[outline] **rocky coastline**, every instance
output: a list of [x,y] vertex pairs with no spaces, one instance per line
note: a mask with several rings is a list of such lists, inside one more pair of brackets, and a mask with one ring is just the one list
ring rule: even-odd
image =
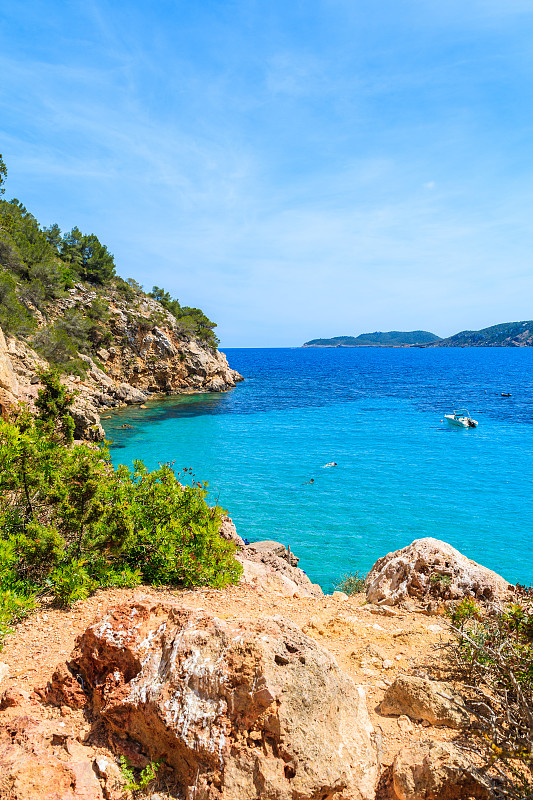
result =
[[[280,542],[243,543],[229,517],[224,519],[220,533],[235,542],[244,573],[238,585],[222,589],[172,590],[149,588],[103,590],[67,611],[43,605],[37,614],[19,625],[3,651],[0,672],[0,800],[75,800],[122,800],[140,796],[156,800],[402,800],[443,800],[492,797],[490,783],[466,745],[473,720],[459,684],[449,677],[442,647],[452,637],[444,612],[452,604],[465,598],[488,604],[512,598],[513,589],[503,578],[470,560],[444,542],[424,538],[378,560],[368,576],[366,595],[324,594],[298,566],[298,559]],[[158,774],[143,790],[129,787],[119,759],[126,757],[136,773],[157,762]]]
[[[62,380],[76,396],[72,412],[76,425],[75,437],[99,442],[105,437],[99,416],[107,410],[133,404],[142,405],[147,400],[163,395],[204,392],[221,392],[232,388],[244,378],[235,370],[231,369],[224,354],[182,331],[172,315],[157,302],[143,293],[133,306],[111,291],[106,298],[108,318],[101,342],[90,356],[79,352],[78,357],[85,365],[84,375],[66,374]],[[38,373],[50,366],[26,342],[13,336],[5,336],[0,329],[0,411],[4,417],[21,401],[32,407],[40,387]],[[70,290],[67,298],[57,300],[50,311],[49,322],[72,309],[81,313],[90,308],[97,296],[90,286],[80,283]]]

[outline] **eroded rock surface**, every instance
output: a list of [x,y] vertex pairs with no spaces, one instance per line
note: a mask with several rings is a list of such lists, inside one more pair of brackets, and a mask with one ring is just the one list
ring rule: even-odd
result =
[[69,736],[69,730],[65,724],[50,722],[39,717],[39,707],[35,706],[35,714],[22,713],[8,703],[8,710],[3,713],[0,719],[0,800],[104,800],[101,785],[93,769],[92,762],[84,747]]
[[9,357],[6,341],[2,331],[0,328],[0,388],[14,395],[18,394],[18,382]]
[[445,726],[453,728],[464,728],[470,725],[470,716],[461,697],[450,684],[409,675],[399,675],[386,692],[380,707],[380,713],[387,715],[406,715],[414,720],[425,720],[434,726]]
[[223,516],[221,522],[221,526],[219,530],[219,535],[226,540],[234,542],[238,549],[240,550],[245,547],[245,543],[238,533],[235,525],[229,516]]
[[482,777],[476,772],[468,758],[453,744],[446,742],[429,742],[425,743],[416,743],[400,750],[393,763],[393,788],[397,800],[489,800],[492,796],[489,788]]
[[[107,346],[96,345],[91,356],[80,352],[77,357],[86,364],[86,374],[81,378],[77,375],[67,375],[62,379],[76,396],[73,412],[76,426],[75,437],[98,441],[105,437],[100,421],[100,414],[107,409],[133,404],[141,404],[152,395],[202,392],[221,392],[234,387],[243,377],[230,367],[224,354],[198,340],[181,328],[174,317],[156,301],[146,296],[139,297],[129,304],[110,288],[105,300],[109,317],[105,324]],[[28,344],[12,336],[5,338],[0,329],[0,410],[5,416],[18,401],[27,402],[31,410],[40,386],[37,372],[50,366]],[[53,301],[47,309],[47,322],[52,323],[67,312],[86,313],[98,295],[89,287],[80,283],[68,291],[70,296]],[[39,328],[46,324],[43,315],[34,308],[34,314]]]
[[81,636],[69,667],[81,676],[93,710],[116,735],[136,740],[151,758],[161,758],[172,767],[186,797],[193,800],[316,800],[372,800],[378,772],[365,696],[339,668],[330,654],[293,624],[280,617],[257,620],[222,620],[200,610],[189,610],[172,603],[145,603],[128,603],[109,611]]
[[290,596],[313,597],[323,597],[323,592],[319,584],[313,584],[304,571],[297,566],[299,559],[281,543],[272,541],[262,541],[245,546],[237,556],[243,567],[243,580],[262,586],[266,589],[279,590]]
[[510,586],[501,576],[469,559],[450,545],[442,541],[430,537],[416,540],[409,546],[390,553],[378,560],[368,574],[366,596],[369,603],[393,605],[401,604],[410,599],[425,601],[437,598],[453,600],[469,597],[482,601],[504,600],[508,597]]

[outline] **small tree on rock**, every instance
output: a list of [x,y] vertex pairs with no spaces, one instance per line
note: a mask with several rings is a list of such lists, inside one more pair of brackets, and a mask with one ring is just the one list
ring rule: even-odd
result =
[[69,444],[73,441],[73,437],[75,425],[70,409],[74,400],[74,394],[68,392],[66,387],[60,381],[59,374],[55,369],[39,373],[43,387],[39,392],[35,403],[39,411],[38,417],[50,435],[57,436]]

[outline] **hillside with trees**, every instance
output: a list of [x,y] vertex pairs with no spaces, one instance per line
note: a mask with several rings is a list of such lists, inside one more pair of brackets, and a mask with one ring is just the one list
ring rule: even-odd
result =
[[475,331],[465,330],[438,342],[436,346],[447,347],[510,347],[533,346],[533,321],[520,321],[503,323]]
[[[50,368],[57,370],[76,397],[72,411],[75,422],[77,438],[102,439],[103,435],[99,416],[102,410],[130,403],[141,403],[155,394],[226,390],[242,377],[230,368],[225,357],[217,348],[216,325],[200,309],[182,305],[164,289],[156,286],[148,293],[133,279],[125,280],[118,275],[113,255],[94,233],[85,233],[76,226],[64,234],[56,223],[44,228],[19,200],[0,200],[0,408],[5,415],[22,399],[33,409],[39,387],[39,373]],[[0,187],[2,191],[7,170],[0,158]]]
[[[214,332],[216,324],[210,321],[200,309],[184,307],[166,291],[157,287],[147,295],[135,280],[124,280],[117,275],[113,255],[94,233],[85,234],[77,227],[63,234],[56,223],[44,229],[19,200],[0,200],[0,324],[4,332],[23,337],[35,344],[35,349],[45,357],[52,356],[60,369],[72,360],[65,341],[66,351],[61,354],[61,340],[76,333],[78,349],[89,353],[98,343],[97,327],[105,328],[105,312],[102,298],[110,292],[133,304],[148,296],[153,297],[174,317],[178,330],[197,339],[209,347],[216,348],[219,342]],[[81,320],[79,314],[70,314],[64,319],[54,320],[54,302],[63,298],[79,283],[89,284],[96,296],[88,313],[89,319]]]
[[378,346],[395,347],[431,343],[439,341],[441,338],[434,334],[426,331],[411,331],[407,332],[393,331],[385,332],[363,333],[356,337],[350,336],[344,336],[334,337],[327,339],[314,339],[304,343],[303,347],[347,347],[370,346]]

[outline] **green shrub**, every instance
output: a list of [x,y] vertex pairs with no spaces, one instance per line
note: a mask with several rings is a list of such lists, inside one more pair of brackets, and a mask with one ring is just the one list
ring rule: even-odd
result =
[[474,599],[470,598],[465,598],[455,605],[448,611],[448,615],[450,618],[453,625],[457,628],[461,629],[474,620],[479,619],[481,609]]
[[366,587],[366,576],[358,571],[346,574],[341,578],[335,588],[338,590],[350,595],[365,591]]
[[50,574],[49,579],[49,583],[52,595],[61,605],[69,606],[78,600],[85,600],[98,586],[98,581],[92,578],[87,567],[88,563],[86,559],[77,559],[73,558],[68,562],[56,567]]
[[494,779],[494,796],[524,800],[533,794],[533,600],[527,591],[517,594],[517,600],[502,607],[493,606],[480,613],[480,609],[472,599],[465,599],[450,612],[455,640],[448,648],[450,656],[465,672],[465,693],[469,694],[469,705],[475,715],[478,735],[469,742],[469,746],[484,760],[486,773]]
[[6,270],[0,268],[0,326],[4,332],[23,336],[28,335],[35,327],[35,323],[30,313],[24,305],[20,302],[16,292],[16,288],[17,284],[15,278]]
[[177,299],[172,299],[170,294],[162,288],[154,286],[148,295],[156,300],[175,317],[179,329],[184,333],[194,336],[208,346],[216,349],[219,343],[219,339],[215,336],[214,329],[217,327],[215,323],[211,322],[208,318],[200,309],[188,307],[182,307]]
[[[120,586],[131,587],[142,581],[156,585],[188,586],[207,585],[220,587],[239,579],[242,569],[234,557],[235,545],[218,535],[223,511],[219,508],[210,508],[206,501],[207,486],[202,484],[183,485],[168,464],[150,472],[139,460],[132,471],[125,467],[113,468],[107,450],[85,445],[71,445],[72,425],[69,409],[73,399],[60,384],[57,373],[45,373],[37,402],[39,416],[35,418],[22,411],[15,422],[0,421],[0,588],[24,596],[46,591],[64,606],[85,598],[98,587]],[[9,611],[4,624],[9,624]]]
[[430,575],[430,586],[440,590],[445,589],[451,586],[452,580],[451,575],[435,572]]
[[20,621],[32,611],[36,605],[36,601],[34,596],[16,592],[10,589],[0,586],[0,650],[2,647],[6,636],[12,632],[12,625]]
[[160,767],[160,762],[156,761],[151,761],[141,770],[135,770],[126,756],[121,755],[119,759],[120,770],[125,781],[125,789],[136,793],[145,791],[149,786],[156,779],[157,773]]
[[90,350],[89,333],[91,326],[91,322],[77,311],[70,309],[53,324],[45,327],[38,331],[34,338],[33,345],[37,352],[41,354],[50,364],[62,373],[77,374],[83,377],[87,370],[87,363],[79,358],[79,353],[86,353]]

